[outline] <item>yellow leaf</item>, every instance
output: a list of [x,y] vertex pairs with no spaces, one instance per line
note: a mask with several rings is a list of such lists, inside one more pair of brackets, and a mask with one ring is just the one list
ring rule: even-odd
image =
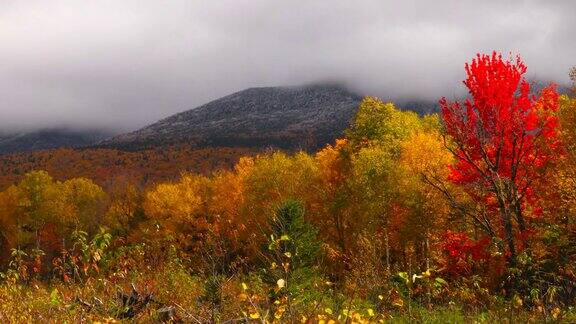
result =
[[280,279],[277,281],[277,285],[279,289],[281,289],[285,287],[285,281],[284,279]]
[[514,296],[514,300],[515,302],[517,307],[522,307],[523,303],[523,302],[522,298],[517,295]]
[[561,310],[557,307],[553,309],[551,313],[553,318],[556,319],[557,319],[561,312]]
[[404,301],[400,298],[398,298],[394,300],[392,304],[395,306],[399,307],[403,307],[404,305]]

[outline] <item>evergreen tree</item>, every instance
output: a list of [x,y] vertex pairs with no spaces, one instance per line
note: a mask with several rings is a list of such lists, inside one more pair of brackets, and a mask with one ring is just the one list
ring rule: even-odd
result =
[[293,313],[295,296],[297,296],[299,305],[318,300],[320,292],[314,288],[314,284],[320,277],[317,264],[321,249],[321,243],[317,238],[317,229],[304,219],[305,211],[301,202],[293,200],[287,200],[276,209],[274,216],[270,221],[271,234],[269,239],[269,243],[262,254],[265,264],[263,280],[275,288],[270,290],[269,297],[271,304],[277,304],[286,305],[288,314]]

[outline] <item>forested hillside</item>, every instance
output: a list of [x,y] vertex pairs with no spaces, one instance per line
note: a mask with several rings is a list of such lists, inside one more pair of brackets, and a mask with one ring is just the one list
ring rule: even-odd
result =
[[0,157],[0,189],[4,189],[13,184],[22,180],[26,173],[36,170],[45,170],[57,179],[62,180],[73,177],[83,177],[91,179],[98,184],[107,188],[118,178],[128,180],[140,186],[144,186],[160,181],[175,180],[184,172],[207,174],[220,169],[231,169],[242,156],[251,156],[263,150],[251,148],[230,148],[226,147],[210,148],[198,148],[187,145],[181,145],[160,146],[152,149],[133,151],[99,148],[67,149],[63,148],[59,149],[7,155]]
[[[184,145],[128,153],[112,149],[62,150],[10,157],[0,165],[2,172],[17,175],[3,178],[0,196],[0,322],[35,322],[116,321],[209,323],[286,322],[290,323],[455,322],[576,322],[576,273],[576,98],[559,94],[554,84],[534,90],[524,79],[527,69],[520,57],[508,60],[496,53],[479,55],[465,66],[468,97],[461,101],[439,100],[440,113],[419,115],[373,97],[362,98],[343,136],[315,152],[259,151],[239,148],[198,150]],[[184,119],[190,112],[153,127],[144,138]],[[26,165],[43,166],[45,170],[34,170]]]

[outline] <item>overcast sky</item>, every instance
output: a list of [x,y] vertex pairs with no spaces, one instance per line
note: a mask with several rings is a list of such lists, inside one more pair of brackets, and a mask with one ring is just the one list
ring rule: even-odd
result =
[[149,1],[111,0],[80,1],[76,0],[0,0],[0,130],[61,125],[73,125],[132,129],[236,91],[255,86],[293,85],[322,81],[340,81],[366,94],[377,95],[385,98],[419,97],[429,99],[456,94],[464,75],[463,64],[479,52],[502,51],[522,54],[529,68],[528,77],[568,82],[568,68],[576,64],[576,1],[455,1],[311,0],[186,0]]

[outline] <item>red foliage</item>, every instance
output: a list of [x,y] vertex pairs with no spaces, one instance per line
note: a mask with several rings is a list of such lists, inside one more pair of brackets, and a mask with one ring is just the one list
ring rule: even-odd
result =
[[471,240],[466,233],[460,232],[448,231],[443,234],[444,241],[441,246],[442,251],[445,253],[447,260],[447,271],[452,274],[462,274],[469,273],[471,270],[474,262],[483,261],[487,260],[489,257],[487,250],[490,240],[488,237],[478,240]]
[[466,64],[467,79],[463,82],[469,90],[470,98],[461,103],[457,102],[450,103],[444,97],[440,102],[447,133],[458,143],[457,164],[451,167],[450,179],[455,183],[464,184],[475,182],[487,183],[485,177],[497,173],[499,177],[511,179],[525,193],[529,193],[529,186],[539,169],[547,165],[558,153],[559,143],[556,128],[558,124],[557,118],[553,113],[558,109],[558,95],[553,84],[543,90],[538,98],[530,95],[530,85],[522,78],[527,68],[518,56],[515,62],[505,60],[495,52],[491,55],[479,55],[470,64]]
[[538,192],[534,188],[545,180],[546,167],[556,162],[563,151],[557,132],[558,120],[555,113],[559,105],[559,97],[554,85],[544,88],[538,96],[530,95],[530,85],[523,77],[527,69],[520,57],[513,60],[505,60],[495,52],[491,55],[479,55],[470,63],[465,66],[467,77],[463,84],[468,88],[470,97],[463,102],[449,102],[443,97],[440,102],[446,133],[450,138],[449,148],[457,160],[450,168],[449,180],[462,186],[472,199],[483,204],[488,215],[497,216],[490,219],[482,215],[483,223],[479,225],[492,236],[498,235],[507,245],[510,262],[514,262],[516,250],[514,239],[516,231],[523,232],[529,229],[527,221],[542,214],[538,201]]

